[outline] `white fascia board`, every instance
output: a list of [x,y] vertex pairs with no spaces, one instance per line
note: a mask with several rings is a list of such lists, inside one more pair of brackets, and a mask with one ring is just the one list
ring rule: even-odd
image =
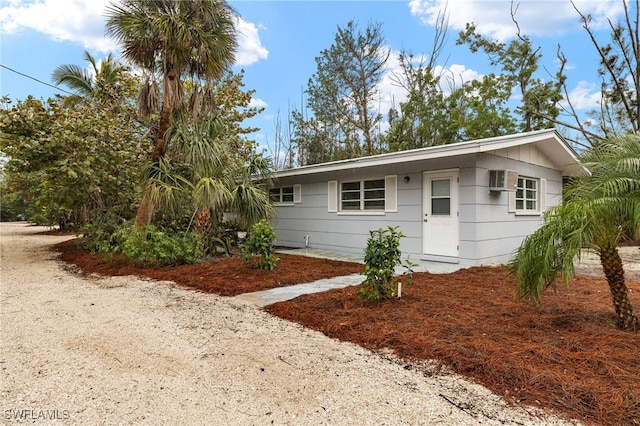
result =
[[570,168],[570,164],[575,164],[576,154],[556,131],[555,129],[546,129],[521,134],[509,135],[458,143],[421,148],[412,150],[389,153],[300,167],[276,172],[275,178],[307,175],[378,166],[427,160],[431,159],[480,153],[534,143],[539,143],[544,151],[552,158],[564,166],[562,171],[570,175],[581,174],[578,169]]

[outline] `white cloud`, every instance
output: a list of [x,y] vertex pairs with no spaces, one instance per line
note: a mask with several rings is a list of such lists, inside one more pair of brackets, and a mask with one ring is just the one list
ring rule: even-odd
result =
[[391,53],[387,61],[387,72],[377,87],[379,94],[379,102],[378,109],[379,113],[386,115],[392,107],[398,111],[400,107],[400,103],[406,101],[406,90],[400,86],[394,79],[394,73],[400,75],[402,71],[399,64],[397,52],[391,52]]
[[259,98],[252,98],[248,106],[250,107],[259,108],[266,108],[268,105],[265,101]]
[[[401,103],[406,101],[407,97],[406,89],[399,84],[398,79],[402,79],[402,71],[398,59],[398,52],[392,52],[387,61],[387,71],[381,82],[377,86],[379,93],[379,100],[378,111],[384,115],[388,113],[391,108],[399,110]],[[442,92],[448,95],[453,89],[461,87],[463,83],[481,79],[483,75],[472,69],[467,68],[465,65],[453,64],[447,67],[435,66],[434,73],[442,76],[440,84]],[[421,58],[415,58],[417,62]]]
[[[481,34],[502,41],[507,40],[515,36],[517,29],[511,18],[511,0],[456,0],[455,2],[446,0],[411,0],[408,5],[412,14],[418,17],[427,25],[435,25],[439,13],[446,9],[449,17],[449,29],[456,31],[463,30],[466,24],[473,22]],[[523,35],[537,35],[548,36],[564,34],[569,29],[575,30],[578,26],[579,16],[569,0],[519,0],[514,2],[515,16]],[[604,1],[600,0],[574,0],[576,7],[585,15],[590,14],[593,19],[592,24],[595,29],[606,26],[608,17],[613,18],[619,16],[623,11],[622,2],[613,0]]]
[[42,0],[37,2],[22,0],[15,0],[0,8],[0,34],[11,34],[26,30],[33,30],[44,34],[57,41],[67,41],[81,45],[88,50],[103,52],[111,51],[116,49],[115,43],[104,36],[104,21],[105,8],[110,0]]
[[239,46],[236,55],[236,65],[241,66],[252,64],[262,59],[267,59],[269,51],[262,46],[258,31],[258,27],[256,24],[245,21],[240,17],[235,24],[238,31],[238,42]]
[[[569,92],[569,99],[576,110],[591,110],[599,107],[601,99],[601,93],[598,85],[584,81],[580,81],[576,87]],[[567,106],[566,101],[563,101],[563,106]]]
[[461,87],[465,83],[475,80],[482,80],[483,75],[476,71],[468,68],[464,65],[457,64],[453,64],[448,67],[436,66],[434,70],[434,73],[441,76],[440,86],[443,93],[448,95],[454,90]]
[[[9,0],[0,7],[0,34],[8,35],[30,30],[44,34],[56,41],[66,41],[77,44],[88,50],[106,53],[119,51],[114,40],[105,37],[105,21],[106,7],[117,0]],[[248,65],[267,58],[269,52],[262,46],[256,25],[239,18],[237,22],[239,48],[236,55],[236,64],[240,66]]]

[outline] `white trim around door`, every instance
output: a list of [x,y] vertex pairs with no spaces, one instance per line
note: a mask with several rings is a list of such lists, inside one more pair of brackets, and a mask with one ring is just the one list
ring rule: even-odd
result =
[[423,235],[423,259],[455,263],[459,262],[459,169],[454,169],[437,171],[423,172],[423,207],[422,211]]

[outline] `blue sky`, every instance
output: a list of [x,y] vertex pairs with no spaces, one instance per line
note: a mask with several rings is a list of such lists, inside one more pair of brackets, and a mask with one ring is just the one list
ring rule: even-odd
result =
[[[446,6],[449,13],[449,29],[447,45],[440,57],[440,63],[459,79],[470,80],[492,71],[484,54],[471,54],[466,46],[455,46],[456,38],[467,22],[474,22],[482,33],[498,40],[507,41],[514,37],[516,28],[511,19],[509,0],[448,0],[395,0],[324,1],[284,0],[230,0],[230,4],[239,12],[240,47],[236,56],[236,69],[244,68],[246,89],[255,89],[254,104],[266,107],[264,113],[249,123],[262,129],[252,137],[265,148],[275,137],[275,121],[278,114],[285,122],[289,109],[301,107],[301,97],[308,80],[316,70],[315,58],[333,43],[337,28],[352,20],[358,21],[362,30],[371,22],[380,23],[391,55],[388,67],[389,77],[397,66],[396,55],[402,49],[418,54],[430,51],[434,33],[434,19]],[[118,46],[104,36],[104,8],[111,0],[3,0],[0,4],[0,64],[47,83],[51,83],[51,72],[60,64],[88,65],[83,60],[83,52],[88,49],[98,60],[110,52],[119,55]],[[518,6],[516,17],[523,33],[530,36],[541,48],[548,71],[555,72],[557,65],[555,58],[557,44],[561,45],[569,62],[568,81],[572,102],[583,112],[595,107],[600,99],[597,73],[598,59],[573,7],[569,0],[522,0],[514,4]],[[28,95],[45,99],[60,91],[0,67],[0,95],[7,95],[13,99],[23,99]],[[607,19],[617,22],[623,12],[622,1],[574,0],[574,4],[582,11],[593,15],[593,25],[605,41],[609,38]],[[402,99],[402,91],[387,77],[380,85],[380,110],[385,114],[394,101],[396,107]]]

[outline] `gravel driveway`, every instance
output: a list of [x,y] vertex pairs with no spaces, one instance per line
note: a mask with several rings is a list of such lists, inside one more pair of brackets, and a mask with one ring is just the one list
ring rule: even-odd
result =
[[351,344],[338,342],[317,333],[269,315],[253,305],[236,300],[209,295],[174,286],[171,282],[150,282],[131,277],[83,277],[68,270],[48,247],[69,237],[40,235],[44,228],[27,226],[23,223],[1,223],[0,228],[1,255],[0,264],[0,365],[1,369],[0,406],[4,423],[72,424],[227,425],[506,425],[553,425],[576,424],[542,416],[530,408],[512,408],[484,388],[451,374],[428,375],[405,367],[390,356],[377,355]]

